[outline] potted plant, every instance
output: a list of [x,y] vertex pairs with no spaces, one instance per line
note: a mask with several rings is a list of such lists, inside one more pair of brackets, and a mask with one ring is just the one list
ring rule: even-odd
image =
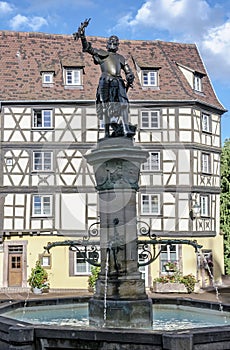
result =
[[41,294],[41,293],[49,290],[48,275],[47,271],[42,267],[40,261],[37,261],[35,266],[36,267],[32,268],[30,277],[28,278],[28,282],[31,287],[33,292],[36,294]]
[[168,262],[164,264],[164,269],[165,267],[166,272],[173,272],[177,270],[177,263],[175,262],[168,261]]
[[88,289],[90,292],[94,292],[95,288],[96,282],[97,281],[100,270],[100,267],[94,266],[91,270],[91,274],[88,278]]

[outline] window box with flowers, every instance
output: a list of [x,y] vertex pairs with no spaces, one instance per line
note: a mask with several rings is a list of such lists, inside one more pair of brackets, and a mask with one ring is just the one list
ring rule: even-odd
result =
[[184,276],[182,274],[179,270],[176,270],[175,273],[168,275],[159,277],[155,279],[153,283],[153,287],[152,291],[158,293],[187,293],[198,292],[199,288],[199,284],[196,281],[195,277],[191,274]]

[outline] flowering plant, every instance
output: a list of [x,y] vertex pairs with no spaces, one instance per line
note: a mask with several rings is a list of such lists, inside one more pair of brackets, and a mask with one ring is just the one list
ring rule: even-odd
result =
[[90,289],[93,288],[91,289],[95,289],[96,281],[97,281],[100,270],[100,267],[94,266],[94,268],[93,266],[91,270],[91,274],[88,278],[88,285]]
[[187,289],[188,293],[190,293],[194,291],[196,280],[195,276],[191,274],[184,276],[182,274],[178,269],[174,274],[170,275],[164,275],[154,279],[154,282],[165,283],[183,283]]
[[170,270],[172,271],[176,271],[177,269],[177,262],[173,262],[169,261],[165,263],[164,266],[166,270],[167,272],[167,270],[170,271]]

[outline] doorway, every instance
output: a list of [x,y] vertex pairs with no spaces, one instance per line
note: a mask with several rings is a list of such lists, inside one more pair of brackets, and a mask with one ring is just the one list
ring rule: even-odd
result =
[[19,245],[20,246],[9,246],[8,257],[8,286],[11,287],[21,287],[22,285],[22,280],[23,262],[23,258],[22,260],[23,254],[23,246]]
[[4,260],[5,262],[3,266],[3,287],[27,287],[27,244],[28,242],[24,240],[19,241],[6,241],[3,243],[4,249]]

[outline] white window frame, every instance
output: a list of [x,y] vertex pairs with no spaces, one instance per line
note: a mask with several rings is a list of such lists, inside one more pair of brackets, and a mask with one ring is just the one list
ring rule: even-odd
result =
[[[148,265],[144,265],[146,266],[141,266],[139,267],[139,271],[141,274],[141,279],[145,280],[145,287],[148,287]],[[138,262],[141,263],[146,262],[147,258],[146,259],[146,254],[144,254],[144,253],[140,248],[138,251]]]
[[[83,252],[83,253],[85,252],[85,248],[80,246],[77,248],[79,249],[74,251],[74,275],[89,275],[91,274],[91,270],[93,267],[93,265],[92,265],[86,261],[79,264],[82,264],[82,268],[80,269],[77,268],[78,265],[77,262],[78,259],[77,255],[80,254],[79,250]],[[99,254],[99,260],[100,258],[100,252],[99,247],[97,251]],[[89,257],[90,255],[90,253],[95,254],[94,252],[90,252],[89,250],[88,255]],[[84,260],[83,259],[83,258],[80,257],[78,258]],[[81,270],[83,271],[80,271]]]
[[43,84],[48,84],[46,85],[53,84],[53,79],[54,73],[52,72],[43,72],[42,75],[42,80]]
[[41,267],[42,266],[47,269],[50,269],[51,267],[51,254],[46,253],[44,254],[39,255],[39,259],[41,263]]
[[141,113],[141,128],[144,129],[159,129],[160,123],[160,110],[142,110]]
[[33,171],[39,171],[46,172],[53,171],[53,152],[51,151],[33,151]]
[[201,208],[200,212],[200,216],[203,217],[208,217],[210,216],[209,195],[200,195],[200,208]]
[[143,172],[154,171],[160,171],[160,155],[160,151],[152,151],[154,152],[149,152],[149,156],[146,162],[142,164],[142,170]]
[[51,109],[34,109],[33,112],[33,121],[32,126],[33,124],[33,129],[52,129],[53,127],[53,110]]
[[7,167],[9,167],[13,166],[14,160],[13,162],[13,158],[9,157],[6,157],[5,159],[5,163]]
[[194,90],[200,92],[202,92],[202,79],[200,75],[196,74],[194,74]]
[[[141,214],[144,215],[160,215],[160,194],[141,194]],[[156,204],[152,202],[156,200],[157,204]],[[147,207],[147,211],[146,209]]]
[[211,155],[208,153],[202,153],[201,156],[201,169],[202,173],[209,174],[211,173]]
[[[48,217],[52,216],[52,204],[53,199],[52,195],[33,195],[32,200],[32,208],[33,216],[36,217]],[[48,207],[48,211],[47,209]]]
[[[165,268],[165,263],[169,262],[176,263],[179,268],[179,247],[177,244],[173,244],[171,245],[163,246],[163,247],[166,251],[161,252],[160,257],[160,273],[163,274],[168,274]],[[161,249],[162,248],[160,245],[159,249]],[[173,251],[172,249],[173,247]]]
[[143,70],[142,73],[142,86],[145,87],[157,87],[158,85],[158,71],[156,70]]
[[212,129],[211,127],[212,123],[211,125],[212,119],[211,121],[211,116],[208,114],[203,113],[202,116],[202,131],[205,132],[211,133]]
[[70,86],[80,86],[81,84],[81,69],[77,68],[65,68],[65,85]]

